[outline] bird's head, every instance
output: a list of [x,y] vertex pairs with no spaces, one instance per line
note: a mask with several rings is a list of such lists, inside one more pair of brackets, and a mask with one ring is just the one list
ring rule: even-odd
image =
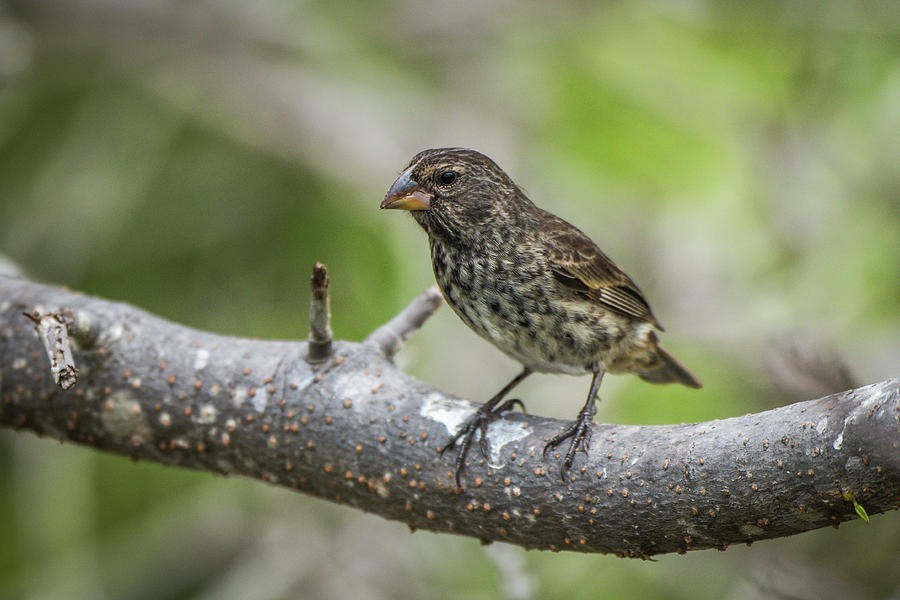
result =
[[424,150],[416,155],[393,183],[381,204],[381,208],[408,210],[429,235],[447,235],[453,237],[466,237],[465,233],[486,225],[500,216],[514,214],[519,206],[528,200],[501,168],[488,157],[474,150],[458,148]]

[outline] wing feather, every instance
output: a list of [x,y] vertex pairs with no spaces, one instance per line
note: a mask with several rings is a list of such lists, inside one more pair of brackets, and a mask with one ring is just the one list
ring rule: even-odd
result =
[[549,260],[555,279],[565,287],[580,293],[608,309],[625,316],[647,321],[662,329],[652,312],[648,303],[640,290],[627,274],[623,271],[585,234],[570,224],[546,212],[550,218],[545,222],[547,226],[543,232],[546,236],[546,246],[549,250]]

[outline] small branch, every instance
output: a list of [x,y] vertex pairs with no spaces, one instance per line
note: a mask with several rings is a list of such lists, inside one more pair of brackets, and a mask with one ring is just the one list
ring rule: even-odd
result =
[[436,286],[432,286],[416,298],[396,316],[387,323],[374,331],[364,342],[377,346],[383,355],[389,358],[394,356],[400,349],[405,341],[427,321],[438,309],[441,305],[443,300],[441,293]]
[[332,332],[330,326],[330,304],[328,290],[329,281],[327,277],[327,269],[324,264],[317,262],[313,268],[311,280],[310,325],[308,352],[306,360],[310,363],[321,363],[332,356]]
[[36,332],[43,345],[50,362],[50,369],[55,383],[63,390],[68,390],[76,385],[78,378],[78,370],[75,364],[71,349],[69,333],[70,328],[74,328],[74,318],[70,311],[63,310],[42,315],[37,309],[31,312],[22,313],[34,323]]

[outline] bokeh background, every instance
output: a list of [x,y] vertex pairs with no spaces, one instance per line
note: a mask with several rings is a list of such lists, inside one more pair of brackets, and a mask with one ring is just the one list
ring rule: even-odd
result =
[[[898,375],[900,333],[900,5],[896,2],[510,2],[319,1],[21,0],[0,3],[0,250],[32,277],[134,304],[184,324],[233,335],[294,339],[306,337],[309,269],[319,259],[331,268],[334,329],[338,337],[359,340],[432,282],[424,235],[407,216],[377,209],[385,190],[408,159],[422,147],[472,146],[494,157],[541,205],[579,225],[637,280],[666,328],[665,343],[707,383],[703,391],[651,386],[629,377],[607,378],[598,420],[626,423],[669,423],[734,416]],[[93,598],[401,598],[897,598],[900,521],[895,513],[786,539],[642,562],[603,556],[539,553],[426,532],[254,482],[139,463],[0,430],[0,598]],[[398,357],[406,370],[444,390],[475,399],[488,398],[518,367],[442,310]],[[571,419],[582,402],[588,379],[537,375],[518,390],[532,412]]]

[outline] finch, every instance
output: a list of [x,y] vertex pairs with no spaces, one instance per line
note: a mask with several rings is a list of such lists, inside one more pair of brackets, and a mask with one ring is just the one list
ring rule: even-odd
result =
[[486,457],[488,424],[521,401],[502,401],[515,386],[534,372],[593,375],[587,398],[575,421],[545,444],[544,453],[570,439],[562,460],[561,473],[564,480],[580,448],[587,452],[600,382],[605,373],[632,373],[653,384],[678,383],[697,389],[701,382],[659,344],[656,332],[663,330],[640,289],[587,235],[566,221],[536,206],[496,163],[477,151],[460,148],[427,149],[415,155],[390,187],[380,208],[407,210],[428,235],[435,278],[448,304],[472,330],[524,366],[521,372],[469,418],[441,450],[460,444],[455,464],[457,487],[472,441],[479,432],[481,451]]

